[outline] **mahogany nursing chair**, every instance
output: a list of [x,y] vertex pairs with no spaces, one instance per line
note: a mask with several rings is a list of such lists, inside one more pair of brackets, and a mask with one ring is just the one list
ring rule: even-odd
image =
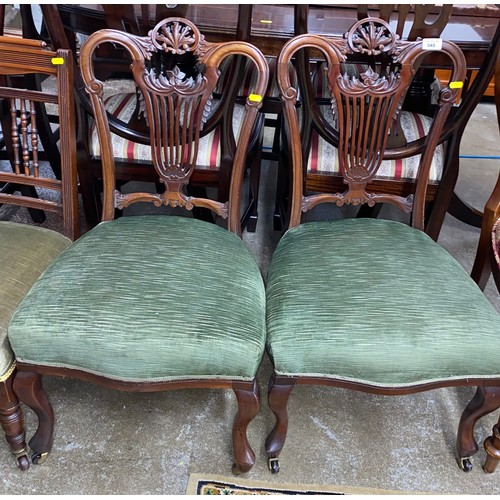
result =
[[[149,392],[188,388],[233,388],[239,406],[233,425],[234,472],[244,472],[252,467],[255,457],[246,437],[246,429],[259,410],[259,396],[255,376],[264,352],[265,338],[265,292],[259,268],[241,239],[240,210],[242,184],[249,141],[267,83],[268,71],[264,56],[250,44],[241,42],[208,43],[193,23],[183,18],[168,18],[158,23],[145,37],[106,28],[91,35],[81,47],[80,64],[86,89],[91,99],[100,146],[104,179],[103,222],[88,232],[55,261],[17,309],[9,327],[9,337],[19,364],[13,387],[21,400],[39,416],[39,427],[30,442],[35,462],[43,460],[52,447],[55,414],[42,387],[42,376],[51,375],[77,378],[125,391]],[[103,94],[103,84],[94,75],[93,56],[97,47],[109,42],[130,52],[134,79],[140,93],[150,134],[151,154],[158,181],[165,187],[163,192],[120,192],[116,187],[115,159]],[[212,103],[211,98],[218,81],[220,64],[231,55],[245,56],[255,64],[259,77],[245,104],[242,130],[238,137],[228,199],[220,201],[186,195],[186,190],[195,169],[204,121]],[[199,61],[199,75],[182,77],[175,68],[164,71],[162,65],[168,55],[178,55],[188,52]],[[115,220],[115,209],[127,207],[137,202],[172,208],[178,215],[125,215]],[[190,212],[194,207],[207,207],[228,223],[227,227],[193,218]]]
[[[103,43],[96,53],[96,75],[104,81],[113,76],[121,78],[121,91],[116,91],[106,82],[107,93],[105,101],[112,134],[113,151],[115,158],[116,178],[119,183],[134,181],[154,182],[156,177],[150,152],[148,123],[143,116],[138,92],[133,85],[127,87],[123,82],[134,82],[130,70],[130,58],[127,52]],[[244,58],[236,57],[225,62],[221,69],[224,75],[214,92],[210,111],[201,134],[195,168],[188,188],[193,195],[206,197],[208,192],[213,199],[226,200],[229,194],[231,171],[236,148],[235,144],[242,127],[244,105],[248,92],[244,96],[243,104],[234,105],[238,86],[244,71]],[[74,41],[76,36],[89,36],[99,25],[103,28],[116,28],[120,26],[133,34],[145,36],[149,28],[144,16],[151,15],[156,19],[166,11],[165,5],[156,5],[153,13],[145,12],[140,19],[133,6],[129,5],[104,6],[104,13],[82,8],[82,14],[95,19],[87,24],[79,22],[72,17],[62,17],[60,7],[53,5],[43,5],[42,10],[49,35],[55,47],[70,47],[76,52],[78,48]],[[84,181],[92,187],[86,190],[87,198],[93,198],[101,214],[102,161],[96,126],[88,99],[79,87],[77,92],[80,104],[79,143],[83,162],[90,162],[89,180]],[[259,115],[249,145],[247,155],[248,187],[245,191],[245,208],[242,214],[242,226],[249,231],[255,231],[257,220],[258,191],[260,174],[260,157],[263,129],[263,116]],[[170,53],[164,56],[164,65],[178,68],[181,73],[194,75],[200,70],[190,52],[174,56]],[[240,6],[235,39],[244,40],[249,39],[250,21],[245,14],[248,6]],[[197,217],[207,220],[213,220],[212,214],[204,208],[197,207],[193,210]]]
[[[476,420],[500,406],[500,368],[498,362],[500,316],[459,263],[425,233],[425,203],[432,158],[448,113],[456,98],[465,74],[465,58],[456,45],[444,41],[440,52],[449,58],[453,66],[452,83],[439,91],[437,112],[425,140],[425,147],[418,169],[415,194],[405,196],[371,189],[386,151],[389,130],[396,117],[424,50],[421,41],[400,41],[384,20],[372,18],[356,22],[344,38],[310,35],[296,36],[284,46],[278,61],[278,82],[284,103],[287,136],[292,158],[292,187],[290,227],[281,239],[273,256],[268,274],[266,295],[267,349],[274,367],[267,399],[277,421],[265,443],[271,471],[279,471],[278,458],[285,442],[288,424],[288,400],[295,384],[320,384],[384,395],[408,394],[440,387],[459,386],[478,386],[478,393],[462,415],[457,442],[459,462],[465,471],[472,467],[470,457],[478,450],[473,431]],[[299,120],[295,105],[297,89],[291,86],[286,69],[290,59],[302,46],[322,52],[327,62],[327,74],[339,138],[338,156],[344,183],[342,191],[305,193],[302,149]],[[371,206],[388,202],[411,215],[411,224],[377,218],[347,218],[303,222],[307,212],[322,204]],[[346,72],[344,63],[364,52],[377,57],[384,54],[389,64],[376,73],[369,68],[358,77]],[[290,398],[291,414],[296,411]]]
[[[295,58],[300,90],[303,102],[301,117],[301,132],[302,136],[305,192],[336,192],[343,189],[343,183],[338,156],[338,135],[337,124],[332,118],[332,105],[324,59],[318,54],[305,49],[298,51]],[[400,196],[407,196],[414,192],[419,159],[424,150],[425,137],[429,132],[436,106],[431,101],[436,88],[432,69],[420,68],[416,71],[406,98],[402,104],[403,111],[393,123],[382,166],[378,170],[371,189],[378,192],[391,192]],[[433,38],[439,37],[451,14],[451,4],[440,7],[439,17],[430,23],[427,18],[431,5],[415,5],[409,32],[404,29],[410,13],[410,5],[388,5],[379,7],[380,17],[389,23],[394,21],[397,35],[413,41],[416,37]],[[287,220],[289,205],[287,200],[290,183],[287,166],[289,159],[286,155],[288,149],[285,145],[279,169],[275,213],[275,230],[287,228],[280,223]],[[429,205],[435,199],[445,160],[445,147],[441,138],[431,165],[431,175],[426,194]],[[376,71],[374,64],[386,64],[380,60],[376,63],[370,54],[364,53],[350,60],[346,69],[354,75],[358,75],[370,66]],[[302,5],[297,8],[296,34],[307,34],[310,6]],[[377,216],[383,204],[372,207],[360,207],[359,216]],[[363,19],[373,12],[365,6],[358,6],[358,18]],[[316,69],[311,72],[311,65],[314,60]]]
[[[72,55],[70,51],[61,50],[56,52],[46,50],[43,42],[2,36],[0,40],[0,97],[3,105],[0,112],[10,124],[9,128],[4,130],[4,137],[12,158],[13,170],[10,162],[0,162],[0,182],[36,189],[36,197],[23,193],[19,189],[11,193],[0,193],[0,307],[0,423],[20,468],[26,470],[29,465],[25,443],[23,417],[17,397],[13,391],[13,381],[16,370],[16,362],[7,337],[8,324],[16,308],[51,262],[78,237],[79,231],[77,196],[74,114],[72,76]],[[48,163],[40,161],[40,144],[37,127],[36,110],[39,103],[59,106],[59,146],[61,158],[61,180],[56,179]],[[12,206],[36,209],[58,214],[62,220],[62,233],[42,227],[12,222]],[[57,87],[51,92],[34,91],[12,86],[11,78],[26,74],[56,77]]]

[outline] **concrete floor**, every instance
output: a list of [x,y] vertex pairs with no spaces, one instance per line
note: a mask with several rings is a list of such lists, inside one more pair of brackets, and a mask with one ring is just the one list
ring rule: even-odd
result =
[[[235,397],[231,391],[213,390],[188,390],[151,394],[132,394],[119,392],[81,382],[47,377],[44,385],[55,409],[56,423],[53,451],[44,465],[33,466],[26,474],[17,469],[6,445],[0,445],[0,494],[184,494],[190,473],[221,474],[231,476],[231,428],[236,408]],[[491,475],[484,474],[481,467],[485,454],[482,448],[473,459],[474,471],[464,474],[455,463],[455,434],[460,414],[474,392],[473,388],[441,389],[414,395],[394,397],[375,396],[332,388],[302,386],[294,389],[289,405],[290,423],[287,441],[280,458],[281,472],[273,477],[267,469],[263,440],[275,421],[263,397],[262,410],[250,426],[249,439],[257,455],[257,464],[245,477],[277,483],[307,483],[369,487],[407,491],[457,494],[500,493],[500,471]],[[243,236],[259,263],[264,275],[279,235],[271,230],[275,165],[268,163],[264,166],[262,203],[257,233]],[[499,160],[462,160],[458,190],[464,199],[478,208],[482,208],[496,180],[500,165]],[[485,103],[476,110],[463,142],[462,154],[500,154],[494,105]],[[439,242],[458,259],[468,272],[471,268],[479,232],[447,215]],[[489,435],[497,416],[491,415],[479,421],[476,431],[479,442]],[[266,357],[258,374],[263,396],[271,369]],[[490,281],[486,294],[500,312],[500,297]],[[26,426],[29,437],[35,431],[36,422],[32,413],[26,410]]]

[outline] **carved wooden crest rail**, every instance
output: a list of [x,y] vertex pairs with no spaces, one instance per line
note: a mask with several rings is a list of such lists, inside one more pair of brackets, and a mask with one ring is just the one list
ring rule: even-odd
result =
[[[426,52],[421,40],[413,42],[403,41],[394,33],[387,22],[377,18],[368,18],[357,22],[342,39],[312,35],[300,35],[286,44],[278,60],[278,80],[292,137],[299,137],[299,126],[294,107],[298,94],[291,84],[285,68],[296,51],[305,47],[319,49],[326,58],[327,65],[326,69],[334,116],[338,125],[339,139],[339,160],[340,170],[348,187],[343,193],[302,196],[302,158],[299,150],[300,142],[292,139],[294,164],[294,193],[292,205],[292,226],[300,222],[300,212],[304,212],[323,202],[332,202],[340,206],[347,204],[359,205],[365,203],[372,206],[376,203],[389,202],[408,212],[423,204],[430,165],[443,123],[458,94],[458,89],[447,87],[441,90],[439,96],[439,111],[428,135],[426,153],[422,155],[415,195],[404,197],[388,194],[369,193],[366,188],[374,178],[382,162],[390,129],[401,108],[406,92],[415,73],[415,64]],[[464,61],[463,54],[454,44],[443,41],[441,50],[452,59],[454,70],[452,81],[462,82],[464,78]],[[370,63],[369,68],[357,76],[346,72],[344,65],[351,56],[364,56]],[[420,209],[417,214],[417,226],[423,224],[423,213]]]
[[[188,184],[196,163],[201,132],[209,114],[212,104],[212,95],[219,77],[218,65],[226,56],[237,53],[247,56],[257,67],[261,76],[253,92],[263,95],[267,76],[265,60],[258,50],[246,43],[234,42],[216,44],[207,42],[194,24],[184,18],[169,18],[159,22],[145,38],[115,30],[103,30],[90,37],[82,50],[81,59],[82,73],[94,107],[99,134],[104,167],[108,171],[105,180],[114,184],[113,169],[113,158],[103,97],[103,84],[94,77],[91,61],[92,54],[98,45],[107,42],[123,45],[129,52],[132,58],[131,69],[135,82],[140,92],[141,106],[149,129],[153,163],[160,180],[166,186],[163,194],[140,193],[128,194],[115,193],[115,207],[105,207],[105,218],[109,218],[112,209],[125,207],[137,201],[153,202],[156,206],[180,206],[191,210],[194,206],[207,207],[223,218],[228,217],[228,202],[223,203],[203,198],[188,197],[184,192],[184,186]],[[248,100],[246,107],[247,117],[239,140],[242,151],[246,149],[257,110],[262,103]],[[203,73],[186,74],[176,65],[171,65],[172,55],[180,56],[192,53]],[[235,169],[243,169],[244,151],[235,157]],[[102,140],[108,133],[108,141]]]

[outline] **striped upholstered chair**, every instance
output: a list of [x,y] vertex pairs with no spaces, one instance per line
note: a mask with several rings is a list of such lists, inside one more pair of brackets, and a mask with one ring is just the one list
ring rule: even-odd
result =
[[[24,470],[29,466],[28,453],[24,440],[23,416],[12,385],[16,369],[15,357],[11,349],[7,333],[8,325],[16,308],[51,262],[77,238],[79,227],[77,207],[76,158],[71,51],[46,51],[43,42],[0,36],[0,97],[2,101],[2,114],[10,123],[5,135],[6,144],[10,151],[13,166],[8,162],[0,163],[0,183],[9,183],[16,187],[12,194],[0,193],[0,423],[20,467]],[[35,103],[58,105],[60,130],[59,143],[61,154],[61,180],[55,179],[50,166],[45,162],[41,163],[39,152],[40,145],[35,110]],[[13,222],[16,212],[12,210],[12,206],[40,209],[47,213],[54,212],[60,216],[62,233],[37,226]],[[56,76],[58,86],[52,93],[26,90],[10,86],[10,76],[17,75]],[[37,196],[19,195],[23,185],[36,188]],[[58,222],[57,217],[52,219],[54,224]]]
[[[422,42],[399,41],[385,21],[372,18],[357,22],[344,38],[309,35],[298,36],[285,44],[278,63],[278,80],[283,98],[293,166],[290,227],[277,245],[269,270],[266,295],[267,349],[274,367],[267,398],[277,421],[265,443],[271,471],[279,470],[278,458],[285,442],[288,424],[287,403],[295,384],[328,385],[383,395],[409,394],[439,387],[476,386],[476,394],[464,411],[459,426],[457,444],[459,463],[465,471],[473,467],[470,458],[478,449],[473,433],[476,420],[500,407],[500,335],[500,316],[460,264],[424,232],[426,191],[433,152],[439,140],[446,117],[457,97],[459,83],[442,89],[438,99],[440,110],[427,137],[417,176],[415,195],[402,196],[389,192],[372,191],[372,186],[387,146],[388,132],[415,71],[415,63],[422,54]],[[295,106],[296,90],[291,86],[286,69],[290,58],[303,47],[320,50],[328,61],[329,84],[337,105],[335,111],[338,123],[340,171],[345,182],[343,189],[335,193],[321,192],[310,194],[304,192],[304,173],[299,121]],[[303,222],[302,215],[325,202],[338,206],[389,203],[411,214],[411,224],[377,218],[349,218]],[[358,79],[345,72],[343,64],[349,56],[364,52],[386,54],[394,64],[378,74],[368,71]],[[465,75],[465,58],[456,45],[443,41],[441,55],[449,57],[453,68],[453,82],[462,82]],[[491,446],[490,453],[499,457],[500,451]],[[308,442],[306,446],[314,451],[314,443]],[[296,411],[290,398],[291,414]]]
[[[14,387],[20,399],[39,414],[39,428],[30,443],[38,462],[50,451],[53,439],[54,413],[40,383],[45,374],[74,377],[122,390],[143,392],[187,388],[226,388],[234,390],[238,404],[233,433],[235,471],[248,471],[256,458],[246,438],[246,429],[259,410],[259,394],[255,378],[265,347],[265,298],[263,282],[258,266],[241,239],[240,210],[246,152],[268,77],[267,62],[259,50],[244,42],[207,43],[194,24],[184,18],[168,18],[158,23],[145,38],[109,28],[93,33],[82,46],[80,60],[84,82],[91,99],[97,126],[104,176],[103,222],[85,234],[47,270],[18,308],[9,326],[9,337],[18,361]],[[122,47],[131,54],[133,75],[140,92],[150,132],[151,154],[158,179],[164,186],[164,192],[119,192],[115,180],[115,162],[101,82],[95,78],[93,67],[95,49],[109,42]],[[223,59],[235,54],[245,56],[255,64],[259,77],[245,105],[245,112],[232,170],[230,195],[222,201],[188,195],[185,190],[195,167],[204,115],[219,78],[218,68]],[[198,57],[204,71],[195,77],[181,78],[178,72],[163,71],[164,56],[186,52]],[[125,208],[137,201],[176,209],[176,214],[127,215],[114,220],[115,208]],[[195,207],[206,207],[227,222],[227,228],[192,217],[189,211]]]

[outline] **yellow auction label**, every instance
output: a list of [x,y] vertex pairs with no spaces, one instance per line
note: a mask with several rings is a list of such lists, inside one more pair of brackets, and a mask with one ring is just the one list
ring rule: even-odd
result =
[[63,65],[64,63],[64,59],[61,57],[55,57],[51,59],[52,64],[55,65]]
[[249,100],[253,102],[261,102],[262,100],[262,96],[257,94],[250,94],[248,97]]
[[463,82],[461,81],[454,81],[449,83],[449,87],[452,89],[458,89],[463,88]]

